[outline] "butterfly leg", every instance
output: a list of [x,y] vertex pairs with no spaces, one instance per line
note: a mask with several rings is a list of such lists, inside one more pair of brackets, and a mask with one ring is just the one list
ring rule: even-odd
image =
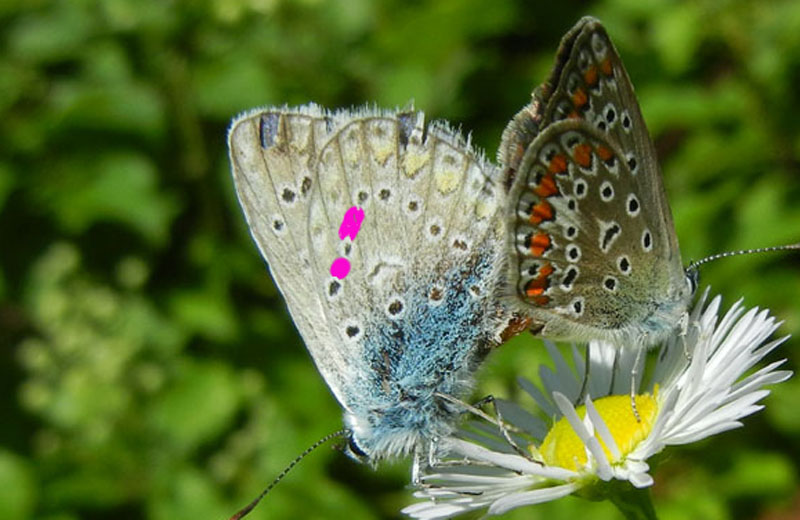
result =
[[679,336],[683,349],[684,357],[686,358],[687,362],[691,362],[692,358],[692,354],[688,349],[687,335],[690,322],[690,316],[688,311],[681,316],[679,323]]
[[[519,432],[517,428],[504,422],[496,400],[491,394],[479,400],[475,405],[471,405],[451,396],[437,392],[434,395],[451,403],[462,407],[467,411],[497,426],[506,442],[520,455],[529,460],[533,460],[529,453],[519,446],[512,438],[509,432],[512,431]],[[492,417],[478,407],[489,403],[493,405],[496,417]]]
[[[415,449],[413,459],[411,475],[411,483],[413,486],[418,487],[422,485],[422,480],[420,476],[422,470],[423,470],[420,451],[419,449]],[[433,441],[430,446],[433,450]]]
[[[498,402],[491,394],[481,399],[479,402],[486,404],[491,403],[498,421],[498,426],[502,435],[508,444],[520,455],[529,460],[533,461],[531,455],[514,441],[510,434],[510,428],[503,419]],[[514,431],[518,431],[515,427]]]
[[637,349],[636,357],[631,372],[631,378],[630,395],[632,411],[638,423],[641,423],[641,418],[638,412],[635,401],[637,386],[637,380],[640,370],[640,363],[642,360],[642,353],[646,348],[639,346]]
[[577,401],[573,404],[577,405],[585,403],[588,396],[588,386],[591,364],[591,349],[590,351],[591,344],[587,343],[585,350],[584,363],[585,363],[583,372],[582,383],[577,397]]

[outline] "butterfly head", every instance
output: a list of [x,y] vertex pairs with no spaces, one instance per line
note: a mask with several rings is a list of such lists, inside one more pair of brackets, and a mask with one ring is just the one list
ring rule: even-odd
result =
[[699,283],[699,271],[694,264],[690,264],[685,270],[686,281],[688,285],[690,292],[691,296],[694,296],[697,290]]
[[343,448],[343,452],[348,456],[354,460],[361,463],[367,463],[371,460],[370,453],[361,447],[356,433],[352,430],[348,430],[346,437],[346,443]]
[[344,422],[347,427],[346,442],[342,452],[357,462],[373,465],[383,459],[403,456],[414,451],[421,439],[419,431],[404,424],[397,424],[388,419],[381,412],[376,415],[349,413],[345,413]]

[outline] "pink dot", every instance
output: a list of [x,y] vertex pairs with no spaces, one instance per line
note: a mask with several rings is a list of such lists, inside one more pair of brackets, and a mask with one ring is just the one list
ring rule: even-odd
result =
[[350,237],[351,241],[355,239],[360,229],[362,221],[364,220],[364,210],[355,206],[348,209],[344,216],[338,232],[339,236],[342,240],[346,237]]
[[345,278],[349,273],[351,266],[350,262],[345,258],[340,257],[334,260],[331,266],[330,271],[331,275],[341,280]]

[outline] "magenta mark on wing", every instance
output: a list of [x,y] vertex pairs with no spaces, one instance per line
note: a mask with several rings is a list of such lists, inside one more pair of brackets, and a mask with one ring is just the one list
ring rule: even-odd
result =
[[[339,238],[343,240],[348,236],[352,242],[360,230],[361,224],[364,218],[364,210],[355,206],[348,209],[344,216],[338,231]],[[330,271],[331,275],[341,280],[345,278],[349,273],[351,266],[350,262],[346,258],[340,257],[334,260],[331,266]]]
[[360,230],[361,224],[364,218],[364,210],[355,206],[348,209],[344,216],[343,220],[338,232],[339,238],[343,240],[344,238],[349,236],[353,241]]
[[341,280],[345,278],[349,273],[351,266],[350,262],[345,258],[340,257],[335,259],[332,264],[330,270],[331,275]]

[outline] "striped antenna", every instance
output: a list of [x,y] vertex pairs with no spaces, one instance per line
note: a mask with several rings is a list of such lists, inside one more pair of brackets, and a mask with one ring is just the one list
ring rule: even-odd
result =
[[699,266],[719,259],[734,256],[744,255],[757,253],[783,251],[790,250],[800,250],[800,243],[796,243],[794,244],[784,245],[733,251],[721,253],[709,256],[697,261],[692,261],[687,268],[687,271],[696,271]]
[[313,451],[330,440],[339,437],[343,437],[349,434],[350,430],[344,429],[327,435],[314,443],[299,455],[291,462],[286,467],[255,499],[232,516],[229,520],[239,520],[251,512],[258,504],[292,469],[292,468]]

